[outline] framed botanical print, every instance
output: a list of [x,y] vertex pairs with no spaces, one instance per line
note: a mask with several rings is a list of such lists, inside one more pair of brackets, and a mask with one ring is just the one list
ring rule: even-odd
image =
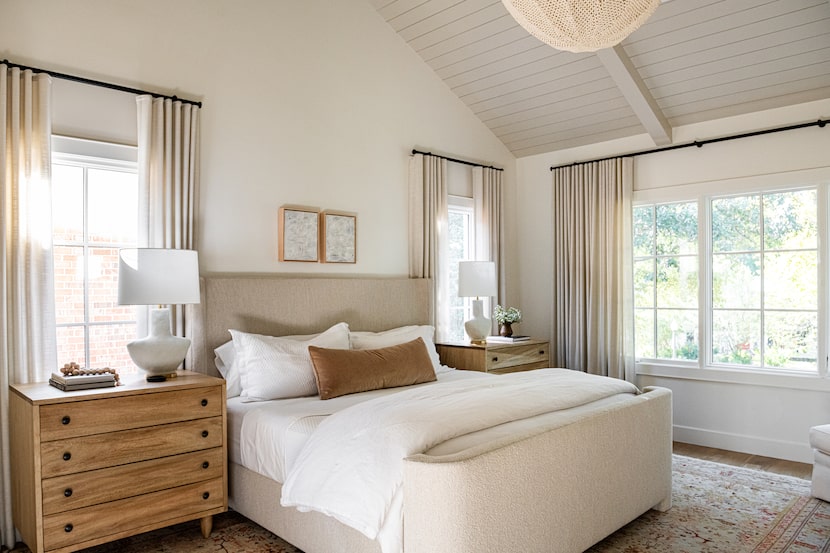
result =
[[324,211],[321,216],[322,263],[356,263],[356,214],[332,211]]
[[282,206],[279,209],[278,224],[280,236],[278,242],[278,250],[279,261],[318,262],[320,247],[319,241],[320,231],[320,214],[318,209],[311,208]]

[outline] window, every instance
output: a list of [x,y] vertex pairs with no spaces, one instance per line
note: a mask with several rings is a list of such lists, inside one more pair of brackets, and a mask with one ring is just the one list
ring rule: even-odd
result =
[[815,189],[798,191],[719,198],[711,200],[712,276],[712,363],[720,363],[817,371],[817,309],[818,301],[817,194]]
[[[117,306],[118,248],[138,246],[138,186],[135,162],[128,159],[134,156],[134,149],[55,137],[52,170],[53,248],[58,349],[58,363],[76,362],[85,367],[110,367],[126,373],[134,370],[125,345],[136,337],[136,312],[133,306]],[[117,154],[121,157],[99,157],[76,152],[95,152],[101,154]]]
[[730,195],[700,194],[697,200],[671,203],[640,203],[633,208],[635,338],[635,353],[639,360],[670,360],[676,364],[817,373],[821,322],[819,318],[819,186],[810,188],[760,191]]
[[464,326],[464,322],[472,317],[470,299],[458,297],[458,265],[459,261],[474,259],[474,227],[473,202],[471,198],[456,196],[448,196],[448,247],[450,320],[448,341],[464,341],[466,337]]
[[636,356],[647,358],[698,360],[699,354],[698,327],[698,220],[696,203],[684,203],[640,206],[634,209],[634,244]]

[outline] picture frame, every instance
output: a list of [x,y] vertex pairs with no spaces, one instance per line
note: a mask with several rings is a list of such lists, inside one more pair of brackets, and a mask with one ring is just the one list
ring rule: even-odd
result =
[[298,206],[283,206],[279,208],[278,225],[279,238],[278,243],[278,255],[279,261],[302,262],[318,262],[320,257],[320,209]]
[[356,238],[357,218],[355,213],[326,210],[321,213],[321,262],[326,263],[356,263]]

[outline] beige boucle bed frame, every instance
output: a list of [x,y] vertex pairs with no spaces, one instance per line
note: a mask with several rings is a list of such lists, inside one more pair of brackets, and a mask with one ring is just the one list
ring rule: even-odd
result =
[[[404,487],[404,553],[476,553],[512,551],[547,553],[579,553],[653,507],[664,511],[671,506],[671,392],[661,388],[650,388],[632,400],[567,424],[538,430],[445,456],[415,455],[405,462]],[[432,324],[430,281],[404,278],[330,278],[269,275],[215,275],[202,278],[202,302],[187,313],[193,344],[188,362],[194,369],[215,374],[213,349],[230,339],[228,328],[270,335],[315,333],[343,320],[354,330],[378,331],[408,324]],[[308,553],[380,553],[378,543],[327,516],[280,507],[281,485],[232,462],[229,468],[229,506]]]

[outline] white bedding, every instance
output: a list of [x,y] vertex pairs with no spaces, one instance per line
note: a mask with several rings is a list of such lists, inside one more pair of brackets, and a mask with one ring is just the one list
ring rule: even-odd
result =
[[294,462],[288,466],[281,501],[283,505],[324,513],[378,541],[385,553],[402,550],[402,506],[401,487],[404,459],[412,454],[424,452],[450,438],[549,412],[573,408],[619,394],[638,394],[638,389],[628,382],[561,369],[543,369],[532,372],[445,381],[398,392],[354,405],[326,418],[308,439]]
[[[245,403],[239,398],[230,398],[227,403],[229,426],[229,460],[281,483],[285,481],[287,469],[297,457],[301,448],[319,424],[329,415],[368,400],[400,392],[403,388],[391,388],[343,396],[324,401],[317,396],[249,403]],[[446,369],[436,375],[438,382],[447,382],[465,379],[493,378],[495,376],[477,372]],[[433,383],[417,385],[426,386]]]

